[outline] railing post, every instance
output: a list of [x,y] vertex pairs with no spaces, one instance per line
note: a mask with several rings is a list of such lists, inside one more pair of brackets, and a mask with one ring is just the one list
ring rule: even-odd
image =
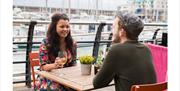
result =
[[[106,52],[107,52],[111,44],[112,43],[108,43],[106,48]],[[111,40],[112,38],[113,33],[110,33],[108,40]]]
[[158,29],[160,28],[156,29],[154,33],[152,38],[153,44],[157,44],[157,39],[156,38],[157,34],[160,29]]
[[35,21],[31,21],[29,25],[28,35],[27,40],[26,54],[26,62],[27,60],[26,65],[26,75],[27,73],[26,78],[26,85],[27,87],[31,87],[31,74],[30,65],[29,58],[29,54],[32,50],[32,44],[33,38],[34,26],[38,23]]
[[93,48],[93,54],[92,54],[95,59],[95,62],[98,56],[99,47],[99,43],[101,38],[101,34],[103,27],[107,24],[105,23],[101,23],[98,28],[95,38],[95,40]]
[[168,33],[164,33],[163,32],[162,37],[161,45],[167,47],[168,45],[167,41],[168,43]]

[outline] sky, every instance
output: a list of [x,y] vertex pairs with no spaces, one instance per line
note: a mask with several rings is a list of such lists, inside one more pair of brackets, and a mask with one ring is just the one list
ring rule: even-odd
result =
[[[126,3],[128,1],[126,0],[98,0],[98,9],[109,10],[117,10],[117,6],[119,6]],[[71,7],[73,8],[88,9],[96,9],[96,4],[97,0],[71,0],[69,1],[71,1]],[[45,7],[46,5],[46,0],[13,0],[13,5],[18,5],[33,6],[38,6]],[[57,7],[61,8],[63,7],[68,8],[68,2],[69,0],[53,0],[47,0],[47,6],[50,7]]]

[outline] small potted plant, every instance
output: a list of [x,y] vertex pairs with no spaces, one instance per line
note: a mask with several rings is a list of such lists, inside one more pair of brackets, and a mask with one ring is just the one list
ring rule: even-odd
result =
[[94,58],[92,56],[86,55],[85,56],[81,56],[79,59],[81,64],[81,71],[82,75],[90,75],[91,73],[91,68],[93,61],[94,63]]
[[100,69],[103,63],[104,58],[103,55],[103,51],[101,49],[98,54],[97,60],[96,61],[94,65],[94,74],[96,74]]

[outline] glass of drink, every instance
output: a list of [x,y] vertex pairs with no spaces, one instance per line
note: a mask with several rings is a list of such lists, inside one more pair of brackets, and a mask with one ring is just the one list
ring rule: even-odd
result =
[[67,52],[65,51],[59,51],[58,53],[58,57],[62,59],[61,62],[62,66],[63,65],[67,62]]

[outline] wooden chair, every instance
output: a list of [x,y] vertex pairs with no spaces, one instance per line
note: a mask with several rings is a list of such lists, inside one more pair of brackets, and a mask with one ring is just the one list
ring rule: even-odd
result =
[[35,52],[37,53],[32,52],[30,53],[29,54],[29,58],[32,72],[33,84],[35,87],[35,77],[34,66],[40,66],[39,61],[39,53]]
[[167,82],[162,82],[162,83],[148,84],[137,85],[133,85],[131,88],[131,91],[163,91],[167,89]]

